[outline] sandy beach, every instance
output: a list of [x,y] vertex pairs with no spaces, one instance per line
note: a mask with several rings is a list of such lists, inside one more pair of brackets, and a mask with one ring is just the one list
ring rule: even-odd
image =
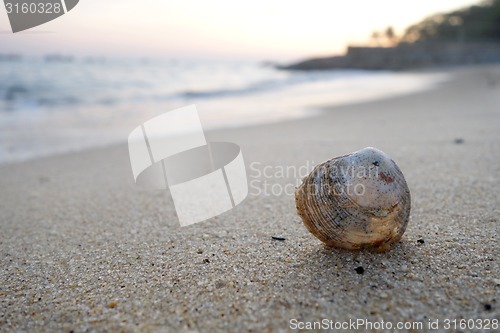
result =
[[[245,201],[234,209],[207,221],[183,228],[179,226],[171,197],[168,192],[137,189],[133,183],[126,141],[122,145],[44,158],[16,164],[0,165],[0,331],[46,331],[73,332],[91,331],[198,332],[294,332],[294,324],[328,320],[336,322],[363,319],[376,323],[423,323],[421,328],[400,331],[430,331],[429,322],[439,321],[438,331],[469,331],[458,326],[461,319],[498,320],[500,315],[499,233],[500,227],[500,65],[438,70],[450,74],[450,80],[429,91],[359,104],[331,107],[325,106],[321,115],[281,123],[206,132],[209,141],[230,141],[241,145],[251,191]],[[401,241],[386,253],[339,250],[325,247],[306,230],[295,210],[293,189],[301,175],[291,172],[368,146],[377,147],[391,156],[403,171],[412,194],[412,210],[409,225]]]

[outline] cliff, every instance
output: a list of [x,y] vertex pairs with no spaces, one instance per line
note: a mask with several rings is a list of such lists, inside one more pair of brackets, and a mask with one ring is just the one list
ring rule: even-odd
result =
[[284,66],[276,66],[281,69],[292,70],[314,70],[337,69],[357,69],[380,70],[399,70],[421,68],[435,66],[454,66],[458,65],[492,63],[500,62],[500,42],[495,42],[418,42],[414,43],[401,43],[395,47],[361,47],[349,46],[346,55],[320,58],[313,58],[296,63]]

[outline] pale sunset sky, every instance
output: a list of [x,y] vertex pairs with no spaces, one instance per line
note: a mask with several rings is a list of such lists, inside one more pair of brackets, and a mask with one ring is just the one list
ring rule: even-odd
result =
[[14,52],[26,55],[52,53],[105,56],[178,57],[235,58],[278,60],[300,58],[314,55],[324,55],[343,52],[347,44],[366,44],[374,30],[384,31],[388,26],[393,26],[397,34],[402,34],[406,27],[432,14],[458,9],[479,2],[468,0],[426,0],[412,1],[390,0],[366,1],[312,0],[269,0],[265,1],[205,0],[80,0],[79,4],[71,11],[56,20],[20,33],[12,34],[5,8],[0,7],[0,53]]

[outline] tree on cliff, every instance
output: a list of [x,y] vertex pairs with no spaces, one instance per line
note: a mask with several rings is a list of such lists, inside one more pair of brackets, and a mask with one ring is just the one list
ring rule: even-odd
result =
[[379,40],[380,36],[378,32],[376,31],[374,31],[371,36],[372,40],[374,41],[376,46],[380,46],[380,44]]
[[391,44],[394,44],[396,36],[392,27],[390,25],[385,32],[386,37]]
[[412,43],[418,41],[500,41],[500,0],[489,0],[479,4],[463,9],[444,14],[437,14],[427,18],[419,23],[409,27],[406,31],[402,39],[403,42]]
[[[371,38],[376,46],[386,45],[393,46],[398,43],[397,42],[398,38],[395,33],[393,28],[390,26],[383,32],[374,31],[371,36]],[[381,40],[382,38],[382,42],[381,44]]]

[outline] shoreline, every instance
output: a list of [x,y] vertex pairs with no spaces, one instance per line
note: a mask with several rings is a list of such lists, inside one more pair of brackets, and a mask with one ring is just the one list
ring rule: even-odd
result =
[[[283,78],[279,89],[270,88],[254,94],[196,100],[186,100],[184,106],[195,102],[200,107],[198,111],[205,130],[217,130],[227,128],[235,128],[300,119],[313,115],[324,105],[334,104],[338,106],[405,95],[433,88],[450,75],[445,71],[400,73],[360,71],[350,72],[334,71],[330,73],[320,73],[309,75],[292,75],[287,78]],[[122,142],[126,143],[129,132],[139,122],[157,115],[163,111],[172,110],[182,106],[177,100],[161,103],[131,105],[130,108],[139,109],[143,108],[141,113],[128,113],[127,108],[120,106],[83,110],[79,105],[72,109],[16,111],[3,115],[4,126],[0,128],[5,130],[0,152],[0,163],[28,160],[41,156],[49,156],[66,152],[76,152],[95,147],[103,147]],[[101,121],[96,121],[102,111],[101,117],[108,122],[104,127]],[[80,116],[71,121],[72,115],[84,114],[85,111],[87,116]]]
[[207,221],[183,228],[179,226],[171,197],[168,192],[143,190],[134,188],[126,144],[42,158],[21,163],[0,165],[0,217],[2,233],[0,240],[0,260],[4,271],[0,278],[0,330],[59,331],[107,330],[142,331],[291,331],[290,321],[348,320],[352,318],[366,318],[371,321],[427,323],[431,319],[483,319],[500,317],[498,243],[500,179],[500,66],[480,66],[456,71],[452,81],[432,90],[375,101],[324,108],[319,116],[277,123],[205,132],[207,141],[229,141],[240,145],[247,168],[248,179],[261,188],[266,184],[282,188],[295,181],[295,175],[260,177],[256,174],[265,168],[300,167],[312,161],[316,163],[369,146],[377,147],[391,156],[403,171],[412,195],[411,218],[403,238],[388,253],[380,254],[364,251],[345,251],[325,247],[306,230],[295,211],[293,195],[250,195],[234,209]]

